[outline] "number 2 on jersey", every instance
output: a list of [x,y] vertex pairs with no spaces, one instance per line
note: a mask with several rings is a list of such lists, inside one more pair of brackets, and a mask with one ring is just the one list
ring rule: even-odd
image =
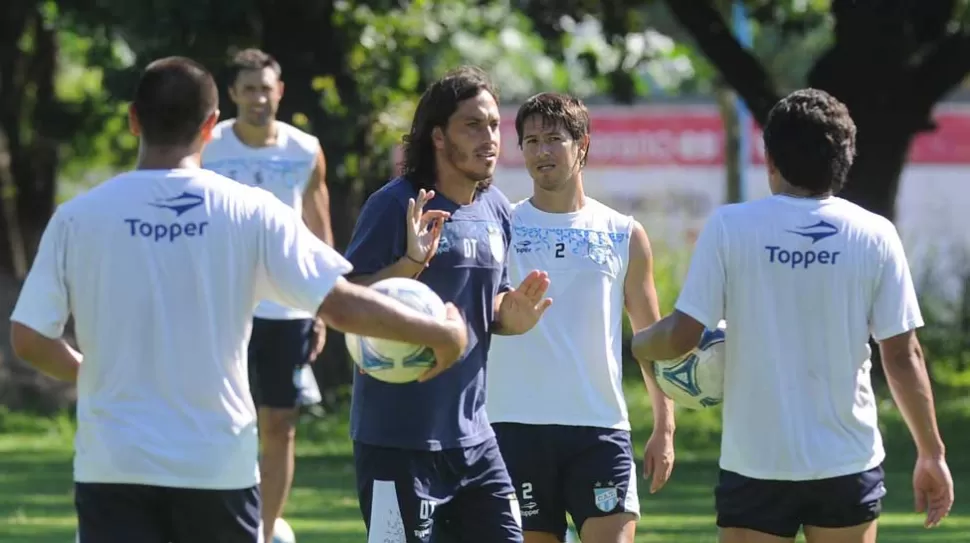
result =
[[560,242],[561,243],[556,243],[555,248],[555,257],[558,258],[563,258],[564,256],[565,244]]

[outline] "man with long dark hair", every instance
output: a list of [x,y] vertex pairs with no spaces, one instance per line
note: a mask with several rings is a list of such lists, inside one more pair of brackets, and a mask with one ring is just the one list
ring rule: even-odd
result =
[[366,201],[346,255],[355,267],[350,280],[366,285],[390,277],[417,277],[446,300],[456,304],[467,320],[470,340],[466,353],[451,370],[439,365],[413,384],[388,384],[362,374],[354,382],[351,422],[360,505],[371,541],[404,540],[409,543],[428,542],[445,528],[464,542],[512,543],[522,541],[518,506],[512,485],[484,410],[485,365],[491,334],[521,334],[532,328],[552,301],[543,297],[549,284],[545,273],[532,271],[516,289],[510,288],[505,264],[510,236],[510,205],[505,195],[490,185],[500,148],[499,115],[496,93],[486,74],[476,68],[463,67],[449,73],[429,87],[420,100],[405,145],[405,175],[386,184]]

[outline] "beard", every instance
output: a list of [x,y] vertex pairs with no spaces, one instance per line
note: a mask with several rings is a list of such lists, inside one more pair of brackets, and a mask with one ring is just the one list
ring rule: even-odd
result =
[[483,167],[475,169],[464,165],[473,160],[473,155],[464,152],[453,142],[449,138],[445,137],[445,158],[452,166],[456,170],[466,177],[470,182],[477,183],[489,181],[493,178],[494,168]]
[[245,122],[250,125],[263,127],[271,124],[275,118],[275,113],[268,110],[262,113],[247,112],[244,118]]

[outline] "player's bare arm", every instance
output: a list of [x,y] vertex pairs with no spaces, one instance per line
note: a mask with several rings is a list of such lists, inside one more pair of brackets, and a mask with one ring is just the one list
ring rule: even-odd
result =
[[334,245],[330,211],[330,199],[329,190],[326,183],[326,160],[322,147],[317,154],[315,166],[303,196],[303,218],[309,229],[319,238],[332,247]]
[[913,480],[916,507],[917,511],[926,513],[925,527],[935,527],[949,512],[955,499],[952,477],[945,459],[945,447],[939,431],[936,418],[934,400],[922,350],[916,332],[912,330],[879,342],[883,367],[893,396],[917,445],[918,457]]
[[687,353],[697,345],[704,330],[704,325],[689,315],[678,310],[674,312],[647,328],[636,332],[632,341],[632,350],[635,357],[641,364],[657,360],[672,360],[680,357]]
[[424,206],[435,196],[435,192],[420,189],[417,199],[410,199],[406,216],[407,226],[407,249],[405,255],[392,264],[373,274],[354,277],[353,282],[360,285],[368,286],[384,279],[395,277],[416,278],[429,263],[437,251],[438,246],[444,221],[450,217],[450,213],[442,210],[434,210],[424,211]]
[[[304,193],[302,203],[303,208],[302,212],[303,220],[313,234],[332,247],[334,243],[330,210],[330,199],[329,190],[326,183],[326,161],[322,146],[318,151],[314,168]],[[323,351],[326,341],[326,324],[318,318],[314,320],[314,342],[308,356],[310,362],[313,363]]]
[[514,288],[497,295],[494,300],[495,323],[491,332],[502,335],[518,335],[526,333],[534,327],[543,314],[552,304],[552,298],[545,298],[550,282],[547,272],[534,270],[522,280],[518,288]]
[[[653,256],[648,236],[640,222],[634,222],[631,236],[629,265],[624,282],[625,305],[633,330],[642,331],[660,320],[659,304],[653,276]],[[652,478],[650,492],[657,492],[665,485],[671,474],[674,462],[674,447],[673,440],[675,425],[673,401],[663,394],[658,385],[651,362],[639,361],[640,369],[652,403],[654,423],[653,430],[644,450],[644,476]]]
[[371,289],[356,285],[341,278],[323,301],[317,313],[327,324],[338,330],[363,336],[415,343],[430,346],[435,352],[437,365],[447,367],[454,363],[464,352],[467,345],[467,332],[465,323],[453,304],[446,303],[446,318],[441,321],[435,319]]
[[57,379],[70,382],[76,382],[79,369],[83,358],[82,354],[69,345],[63,338],[50,338],[43,335],[31,328],[18,322],[11,322],[11,344],[15,354],[19,358],[27,362],[40,371]]

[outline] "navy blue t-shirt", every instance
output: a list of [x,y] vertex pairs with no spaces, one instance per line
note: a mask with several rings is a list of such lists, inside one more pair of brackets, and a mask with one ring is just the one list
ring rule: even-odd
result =
[[[453,302],[467,321],[469,344],[464,357],[442,374],[424,383],[388,384],[367,375],[357,375],[354,382],[351,417],[351,438],[368,445],[432,451],[478,445],[494,435],[485,413],[485,365],[490,343],[494,296],[509,289],[506,260],[511,234],[511,211],[508,199],[495,186],[477,195],[472,204],[461,206],[438,194],[425,206],[425,210],[441,209],[451,213],[451,218],[444,224],[437,252],[418,279],[436,292],[444,302]],[[408,200],[417,197],[417,192],[407,180],[399,178],[388,183],[367,200],[358,219],[346,256],[355,268],[349,276],[374,274],[405,256]]]

